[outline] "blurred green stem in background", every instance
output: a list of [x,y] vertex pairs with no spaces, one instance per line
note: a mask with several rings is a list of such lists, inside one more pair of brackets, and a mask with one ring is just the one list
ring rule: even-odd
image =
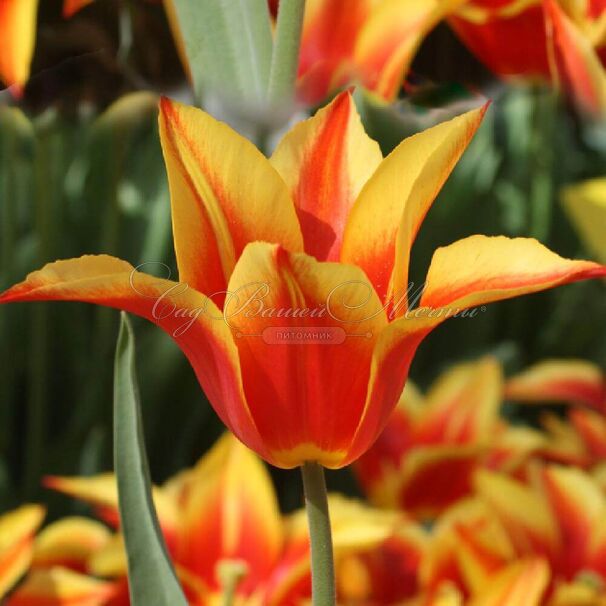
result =
[[557,122],[557,116],[558,98],[555,92],[539,88],[533,91],[534,104],[531,119],[530,161],[531,165],[531,174],[529,209],[530,213],[529,222],[529,235],[543,242],[548,241],[551,228],[553,205],[557,203],[555,199],[554,174],[554,132]]
[[305,6],[305,0],[282,0],[279,4],[277,23],[270,70],[268,94],[269,103],[278,105],[291,103],[294,95],[300,49],[301,36]]
[[[42,474],[45,444],[47,439],[47,419],[50,372],[49,345],[50,315],[51,309],[46,303],[35,303],[32,310],[28,384],[29,390],[26,438],[24,481],[25,496],[30,497],[37,493],[39,480]],[[61,162],[65,156],[63,141],[57,126],[57,115],[50,109],[42,115],[36,123],[37,135],[35,153],[35,228],[37,265],[43,265],[56,254],[56,227],[61,221],[62,169]]]
[[320,464],[313,462],[307,462],[301,467],[304,487],[305,500],[309,529],[311,549],[312,595],[313,606],[334,606],[336,602],[335,575],[334,567],[332,537],[324,469]]

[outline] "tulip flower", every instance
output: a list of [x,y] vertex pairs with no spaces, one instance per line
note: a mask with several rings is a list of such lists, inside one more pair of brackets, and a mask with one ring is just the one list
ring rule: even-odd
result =
[[512,0],[470,0],[448,19],[456,33],[475,55],[497,74],[504,77],[519,77],[550,82],[561,85],[571,96],[581,111],[595,115],[603,115],[606,110],[606,75],[602,63],[606,48],[602,28],[604,5],[600,1],[570,2],[563,0],[531,0],[527,2]]
[[[525,483],[494,472],[479,471],[476,478],[477,500],[469,500],[458,505],[443,520],[423,571],[425,582],[434,585],[453,580],[465,588],[468,595],[475,596],[487,590],[503,571],[519,560],[542,562],[543,573],[534,575],[535,601],[523,602],[543,606],[585,604],[597,604],[606,598],[606,592],[599,584],[591,583],[590,575],[603,576],[606,568],[604,533],[606,498],[594,480],[580,469],[555,466],[540,467]],[[590,597],[585,602],[578,599],[583,595]]]
[[[30,70],[35,48],[38,5],[40,0],[0,0],[0,80],[10,87],[15,96],[19,97],[23,94],[23,89],[30,75]],[[95,0],[63,0],[63,16],[68,19]]]
[[273,465],[289,468],[311,461],[334,468],[349,464],[367,450],[383,428],[402,391],[410,362],[419,343],[446,318],[467,308],[579,280],[606,275],[606,268],[591,262],[562,259],[532,239],[472,236],[435,251],[419,309],[407,309],[408,263],[411,247],[426,212],[480,123],[484,109],[475,110],[403,141],[385,160],[374,142],[364,134],[350,94],[344,92],[313,118],[292,128],[268,161],[252,144],[202,111],[166,100],[161,101],[160,132],[169,176],[175,244],[181,282],[153,277],[118,259],[103,254],[52,263],[0,295],[0,303],[40,300],[80,300],[115,307],[141,315],[161,326],[181,346],[218,415],[240,439]]
[[590,407],[602,411],[606,410],[606,378],[602,370],[595,364],[582,360],[553,359],[541,361],[508,380],[505,389],[505,397],[511,400],[541,403],[550,402],[566,403]]
[[[35,46],[38,4],[38,0],[0,0],[0,79],[11,88],[17,96],[21,95],[30,73],[30,68]],[[94,0],[64,0],[63,13],[65,17],[69,17]]]
[[30,66],[33,57],[36,32],[36,20],[38,0],[0,0],[0,79],[14,90],[15,94],[20,95],[29,76]]
[[[110,535],[105,527],[96,522],[80,518],[67,518],[49,526],[36,536],[45,514],[44,508],[37,505],[25,505],[0,517],[0,597],[7,606],[86,606],[105,603],[115,592],[114,584],[90,578],[75,571],[82,568],[90,554],[104,546]],[[14,587],[27,572],[26,580],[13,591]],[[66,566],[74,567],[70,571]]]
[[72,16],[86,6],[92,3],[95,0],[64,0],[63,7],[63,16],[67,18]]
[[33,555],[34,536],[45,516],[45,512],[42,507],[35,505],[25,505],[13,511],[3,514],[0,518],[0,599],[2,599],[30,566]]
[[[237,575],[242,569],[242,577],[237,579],[236,598],[248,606],[287,606],[310,598],[309,540],[303,510],[283,519],[279,513],[275,494],[267,471],[255,455],[227,433],[194,468],[182,472],[154,491],[154,501],[171,556],[190,602],[202,606],[214,604],[224,589],[218,572]],[[340,594],[345,604],[361,596],[367,599],[389,596],[410,597],[417,593],[416,571],[427,544],[426,532],[396,512],[379,511],[335,495],[330,497]],[[111,540],[102,540],[97,549],[89,551],[83,570],[92,577],[113,578],[114,594],[109,602],[112,606],[129,605],[126,589],[126,556],[120,536],[115,534]],[[53,478],[47,484],[60,491],[90,503],[103,518],[118,521],[116,484],[114,476],[104,475],[88,478]],[[64,540],[53,540],[54,550],[50,548],[51,540],[40,536],[40,550],[54,566],[65,554]],[[82,546],[94,544],[95,528],[90,528],[87,541],[81,538],[71,543]],[[55,535],[64,530],[58,525],[72,522],[57,522]],[[398,570],[397,583],[388,576]],[[349,573],[353,566],[356,574],[354,579]]]
[[606,179],[599,178],[565,188],[562,193],[562,199],[564,207],[577,230],[588,251],[592,253],[599,261],[604,262],[606,258],[606,244],[603,233],[606,229]]
[[302,36],[298,78],[298,95],[303,102],[311,104],[321,102],[332,92],[351,83],[360,84],[382,99],[392,101],[397,95],[401,87],[402,81],[422,40],[444,16],[462,4],[463,0],[381,0],[374,2],[367,0],[309,0],[307,4]]
[[543,443],[541,437],[530,429],[510,427],[500,419],[499,413],[503,394],[503,383],[500,365],[494,358],[486,358],[477,362],[458,365],[440,377],[424,398],[407,384],[402,396],[385,429],[370,450],[357,461],[354,468],[362,485],[372,502],[380,506],[398,508],[421,518],[432,518],[457,501],[471,493],[474,473],[482,466],[489,465],[511,469],[518,466]]
[[575,407],[568,411],[566,417],[549,414],[542,415],[541,425],[547,437],[547,442],[535,453],[548,460],[590,468],[600,463],[606,455],[606,418],[604,414],[606,407],[606,378],[603,371],[595,364],[582,360],[555,359],[542,361],[512,377],[506,382],[505,393],[507,399],[530,404],[554,403],[571,405]]

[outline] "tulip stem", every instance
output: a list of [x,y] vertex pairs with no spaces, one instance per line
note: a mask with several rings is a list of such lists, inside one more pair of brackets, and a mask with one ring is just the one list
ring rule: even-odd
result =
[[301,36],[305,6],[305,0],[281,0],[279,4],[275,41],[272,56],[269,79],[268,96],[269,103],[273,105],[287,104],[291,102],[293,96],[298,66]]
[[313,606],[334,606],[336,602],[335,579],[331,530],[324,470],[322,466],[314,462],[307,462],[301,467],[302,472],[311,548],[312,598]]

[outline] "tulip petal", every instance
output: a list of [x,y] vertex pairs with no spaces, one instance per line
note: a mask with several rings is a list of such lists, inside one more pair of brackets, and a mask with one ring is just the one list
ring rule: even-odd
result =
[[416,440],[422,444],[464,444],[492,440],[499,416],[499,410],[502,391],[502,379],[500,366],[496,359],[487,357],[477,362],[457,365],[441,376],[428,393],[425,414],[420,418],[416,428]]
[[402,391],[414,353],[421,342],[433,329],[446,319],[468,308],[550,288],[575,281],[606,276],[606,267],[587,261],[575,261],[562,258],[532,239],[481,236],[477,235],[456,242],[435,252],[430,266],[420,308],[409,311],[393,322],[381,333],[373,354],[372,369],[364,412],[347,460],[351,462],[365,452],[383,429]]
[[400,487],[396,496],[397,502],[392,504],[412,513],[417,517],[425,519],[434,518],[448,507],[472,492],[474,470],[478,469],[484,449],[474,446],[436,446],[415,449],[409,453],[399,474]]
[[0,600],[27,570],[31,562],[33,553],[34,535],[44,518],[45,512],[43,507],[36,505],[25,505],[0,517]]
[[576,404],[587,406],[602,410],[606,409],[606,379],[600,368],[596,365],[583,360],[545,360],[534,365],[508,380],[505,389],[505,397],[511,400],[531,402],[556,402]]
[[38,5],[38,0],[0,0],[0,79],[13,88],[19,96],[30,74],[30,65],[33,57],[36,34],[36,20]]
[[[180,280],[195,289],[209,296],[224,291],[235,264],[247,243],[258,240],[280,244],[290,251],[303,251],[302,238],[293,203],[283,181],[264,156],[245,138],[201,110],[162,98],[160,105],[160,135],[168,174],[171,198],[174,239]],[[223,299],[220,295],[215,298],[219,305]]]
[[271,479],[263,463],[249,450],[230,434],[226,434],[188,475],[187,484],[180,509],[179,530],[175,560],[177,564],[212,588],[218,589],[216,575],[216,564],[222,560],[241,560],[247,565],[247,574],[238,589],[243,592],[256,588],[268,575],[273,568],[282,548],[282,524],[277,501]]
[[64,0],[63,7],[63,15],[66,19],[71,17],[86,6],[92,3],[95,0]]
[[523,238],[491,237],[476,235],[458,241],[435,252],[428,272],[425,291],[420,304],[433,309],[448,307],[451,312],[530,293],[581,280],[606,276],[606,267],[592,262],[562,258],[533,239]]
[[116,587],[113,583],[97,580],[61,567],[55,567],[48,570],[37,570],[32,572],[25,581],[11,596],[7,602],[7,606],[102,606],[113,597],[116,591]]
[[372,287],[359,268],[335,263],[321,263],[304,254],[290,253],[279,247],[263,243],[253,243],[246,248],[234,271],[229,286],[230,298],[226,301],[225,315],[236,334],[247,401],[260,433],[272,456],[270,461],[282,467],[294,467],[308,460],[316,460],[328,467],[341,467],[364,405],[373,347],[378,335],[386,325],[385,313]]
[[387,101],[392,101],[397,96],[404,77],[417,50],[424,38],[444,16],[451,13],[466,0],[386,0],[378,4],[361,29],[356,41],[354,57],[358,77],[365,87]]
[[[44,483],[47,487],[88,503],[96,509],[100,517],[115,527],[119,527],[118,495],[116,479],[114,473],[105,473],[94,476],[86,477],[74,477],[48,476],[44,479]],[[178,516],[176,502],[166,496],[161,489],[154,486],[153,497],[160,524],[170,543],[176,531]]]
[[562,199],[566,210],[588,250],[593,253],[600,262],[606,263],[606,241],[604,237],[606,230],[606,178],[592,180],[563,189]]
[[566,578],[572,578],[576,572],[583,569],[587,565],[594,539],[601,535],[604,537],[606,508],[606,502],[599,486],[584,472],[578,468],[549,466],[542,474],[547,497],[557,518],[564,548],[562,552],[558,568]]
[[524,560],[512,564],[492,578],[488,587],[479,595],[470,600],[469,606],[541,606],[543,597],[549,584],[550,578],[549,568],[545,561],[538,559]]
[[82,572],[86,571],[89,557],[106,546],[111,536],[106,526],[96,521],[80,517],[66,517],[46,527],[38,536],[36,540],[32,565],[36,568],[49,568],[55,566],[59,566]]
[[[544,13],[539,0],[528,2],[516,0],[506,0],[497,3],[492,0],[472,0],[464,5],[458,12],[450,17],[449,23],[457,35],[476,57],[492,71],[502,77],[526,76],[533,79],[550,80],[550,71]],[[516,40],[515,45],[510,42]]]
[[476,473],[476,488],[479,495],[494,509],[506,530],[519,555],[541,555],[553,561],[562,547],[557,521],[545,500],[532,488],[501,474],[482,470]]
[[172,337],[187,356],[203,389],[224,423],[241,439],[260,454],[265,452],[244,400],[236,348],[230,331],[217,307],[206,297],[183,284],[157,278],[138,272],[127,262],[105,255],[98,255],[47,264],[42,270],[31,273],[25,281],[0,294],[0,303],[43,300],[68,300],[94,303],[120,309],[142,316],[158,325]]
[[[402,459],[415,444],[414,425],[417,417],[415,413],[420,411],[424,405],[424,399],[410,380],[405,386],[395,409],[391,415],[385,428],[369,450],[356,461],[354,468],[357,479],[366,494],[371,495],[375,493],[376,487],[380,486],[385,480],[387,475],[391,475],[400,465]],[[372,497],[373,502],[380,503],[377,499]]]
[[91,574],[101,577],[118,579],[127,577],[128,571],[127,557],[124,542],[124,537],[120,534],[115,534],[110,539],[103,547],[91,554],[88,563],[88,569]]
[[604,115],[606,111],[606,73],[598,56],[592,46],[589,39],[575,26],[555,0],[543,0],[548,29],[548,33],[552,31],[552,42],[559,77],[566,91],[570,94],[580,110],[596,116]]
[[576,431],[582,438],[584,445],[594,458],[599,461],[606,460],[606,418],[603,413],[597,413],[593,411],[582,409],[571,410],[569,415],[571,423]]
[[287,184],[295,204],[304,240],[305,252],[321,260],[337,261],[339,257],[347,216],[362,187],[383,159],[378,144],[366,135],[350,93],[345,91],[328,105],[317,112],[314,117],[297,124],[280,142],[271,158],[271,162]]
[[299,99],[309,105],[317,104],[327,97],[329,92],[347,83],[354,74],[354,67],[352,62],[357,34],[372,10],[374,0],[307,0],[301,44],[299,67],[299,79],[297,85]]
[[406,311],[407,304],[408,270],[410,250],[422,222],[435,198],[479,126],[485,111],[486,107],[470,112],[406,139],[384,160],[363,188],[350,214],[346,227],[340,260],[360,266],[366,273],[382,300],[395,302],[399,316]]

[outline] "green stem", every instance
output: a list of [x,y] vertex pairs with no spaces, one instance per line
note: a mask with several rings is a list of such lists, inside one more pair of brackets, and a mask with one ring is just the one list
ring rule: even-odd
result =
[[290,102],[293,96],[298,66],[300,45],[305,5],[305,0],[280,0],[278,15],[275,42],[272,55],[268,92],[268,100],[270,104],[285,104]]
[[335,577],[331,530],[326,486],[323,467],[315,462],[307,462],[301,468],[302,472],[309,529],[311,549],[312,595],[313,606],[335,606],[336,602]]

